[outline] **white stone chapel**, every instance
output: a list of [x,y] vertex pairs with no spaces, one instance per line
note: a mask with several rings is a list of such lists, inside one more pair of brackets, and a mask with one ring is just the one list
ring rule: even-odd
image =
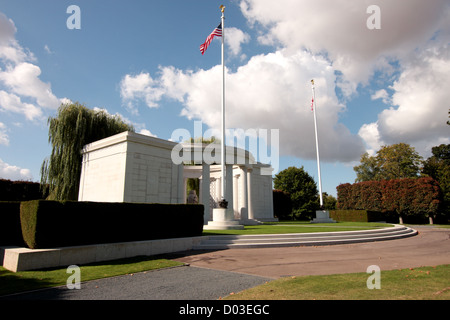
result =
[[[187,178],[199,179],[199,189],[198,202],[205,206],[204,221],[206,225],[214,220],[213,214],[221,195],[221,182],[220,147],[211,147],[211,145],[192,143],[181,144],[131,132],[125,132],[94,142],[84,147],[79,193],[78,201],[150,203],[166,203],[179,204],[187,202]],[[241,225],[249,225],[269,221],[278,221],[273,215],[272,177],[270,165],[256,162],[252,154],[244,149],[226,146],[226,150],[225,197],[228,202],[228,211],[234,213],[234,220]],[[179,163],[173,161],[173,154],[190,160]],[[209,161],[205,161],[205,154],[208,154]]]

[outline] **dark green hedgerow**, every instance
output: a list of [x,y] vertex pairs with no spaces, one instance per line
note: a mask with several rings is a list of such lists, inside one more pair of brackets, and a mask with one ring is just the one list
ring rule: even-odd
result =
[[0,201],[0,246],[19,246],[23,245],[23,241],[22,236],[20,220],[20,201]]
[[386,215],[380,212],[371,211],[363,210],[330,210],[330,217],[335,220],[338,221],[361,222],[371,222],[386,221]]
[[157,239],[201,236],[203,229],[203,215],[204,209],[203,205],[165,204],[106,203],[65,201],[50,201],[38,200],[36,201],[22,202],[20,211],[23,237],[25,242],[29,248],[46,248],[120,242],[152,240]]

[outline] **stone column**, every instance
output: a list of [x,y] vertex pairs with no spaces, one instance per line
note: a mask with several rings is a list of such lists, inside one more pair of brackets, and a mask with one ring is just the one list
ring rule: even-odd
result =
[[240,220],[239,201],[239,175],[233,175],[233,200],[234,216],[236,220]]
[[201,176],[199,179],[198,177],[199,181],[199,193],[198,195],[199,203],[201,203],[202,205],[203,201],[203,181]]
[[226,167],[226,184],[225,198],[228,203],[228,208],[232,213],[233,218],[234,216],[234,205],[233,184],[233,165],[231,164],[227,164]]
[[204,206],[204,224],[206,224],[211,220],[210,213],[210,165],[203,162],[202,169],[201,191],[201,202]]
[[[178,194],[178,203],[182,204],[185,203],[186,187],[186,182],[184,179],[184,166],[183,164],[175,166],[178,168],[178,186],[177,190]],[[184,182],[184,186],[183,184]],[[184,195],[183,193],[184,191]]]
[[186,204],[187,200],[187,182],[188,178],[184,178],[183,181],[183,185],[182,202],[184,204]]
[[254,219],[253,205],[252,192],[252,169],[248,169],[247,174],[247,185],[248,191],[247,195],[248,207],[248,219]]
[[[228,186],[226,186],[226,193],[228,204],[228,208],[223,208],[219,207],[213,209],[213,217],[212,221],[209,221],[207,225],[204,226],[204,230],[217,230],[240,229],[244,229],[244,226],[240,224],[240,222],[234,219],[234,212],[233,208],[234,202],[234,198],[232,195],[232,188],[233,184],[232,179],[233,178],[232,171],[232,166],[227,166],[227,170],[226,181]],[[216,184],[217,191],[220,191],[220,183]],[[220,178],[216,180],[220,182]],[[217,194],[220,195],[220,192]]]
[[240,167],[241,171],[240,180],[240,193],[242,201],[240,210],[241,216],[241,221],[245,221],[248,220],[248,192],[247,173],[247,169],[245,166],[241,166],[243,167]]
[[272,177],[270,176],[269,175],[270,179],[267,184],[268,185],[268,189],[270,192],[268,193],[269,205],[269,213],[268,211],[267,217],[271,219],[274,219],[274,215],[273,200],[273,196],[272,181]]

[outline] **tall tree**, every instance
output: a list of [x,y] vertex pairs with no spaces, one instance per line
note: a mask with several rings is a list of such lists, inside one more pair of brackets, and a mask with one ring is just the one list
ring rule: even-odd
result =
[[369,156],[367,153],[362,155],[359,166],[355,166],[354,169],[357,174],[356,182],[376,180],[386,180],[418,177],[419,175],[422,163],[422,157],[408,144],[401,143],[388,146],[382,146],[375,156]]
[[104,111],[92,110],[78,103],[70,103],[61,105],[55,118],[49,117],[48,121],[49,129],[49,142],[52,146],[52,151],[50,157],[45,159],[41,167],[41,185],[49,187],[49,199],[58,200],[77,200],[78,194],[82,162],[82,149],[85,145],[104,138],[126,131],[135,131],[131,125],[127,124],[118,116],[112,116]]
[[354,171],[357,173],[357,177],[355,182],[369,181],[376,180],[377,178],[378,172],[379,170],[376,158],[371,156],[366,152],[361,157],[360,161],[360,165],[354,167]]
[[424,163],[424,166],[422,172],[424,175],[429,176],[436,180],[439,184],[443,194],[444,202],[444,209],[450,218],[450,144],[442,144],[432,148],[432,156],[427,159]]
[[337,200],[334,196],[330,195],[329,195],[325,192],[323,192],[324,209],[327,210],[336,210]]
[[316,210],[319,209],[318,194],[317,186],[313,178],[305,171],[303,166],[300,168],[290,167],[278,173],[274,179],[274,188],[289,193],[292,201],[292,210],[294,218],[304,220],[309,219],[313,216]]

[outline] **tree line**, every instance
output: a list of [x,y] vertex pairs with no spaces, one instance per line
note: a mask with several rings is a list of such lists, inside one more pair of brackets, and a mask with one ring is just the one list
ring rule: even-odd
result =
[[[425,161],[409,144],[401,143],[388,146],[383,146],[371,157],[367,152],[361,156],[360,164],[354,167],[356,178],[354,185],[344,184],[337,187],[338,193],[338,200],[324,193],[324,206],[326,210],[341,209],[359,209],[394,212],[400,216],[404,215],[423,214],[431,218],[435,217],[438,213],[450,218],[450,144],[443,144],[432,148],[432,155]],[[287,219],[308,220],[314,217],[315,211],[319,209],[318,191],[315,181],[303,168],[290,167],[277,174],[274,178],[274,200],[275,214],[281,219]]]
[[383,146],[373,157],[366,153],[361,156],[360,165],[354,167],[357,177],[355,182],[376,181],[403,179],[415,179],[421,177],[430,177],[436,181],[442,193],[442,205],[441,210],[448,215],[450,207],[450,144],[443,144],[433,147],[431,151],[431,156],[425,160],[409,145],[404,143],[400,143],[389,146]]

